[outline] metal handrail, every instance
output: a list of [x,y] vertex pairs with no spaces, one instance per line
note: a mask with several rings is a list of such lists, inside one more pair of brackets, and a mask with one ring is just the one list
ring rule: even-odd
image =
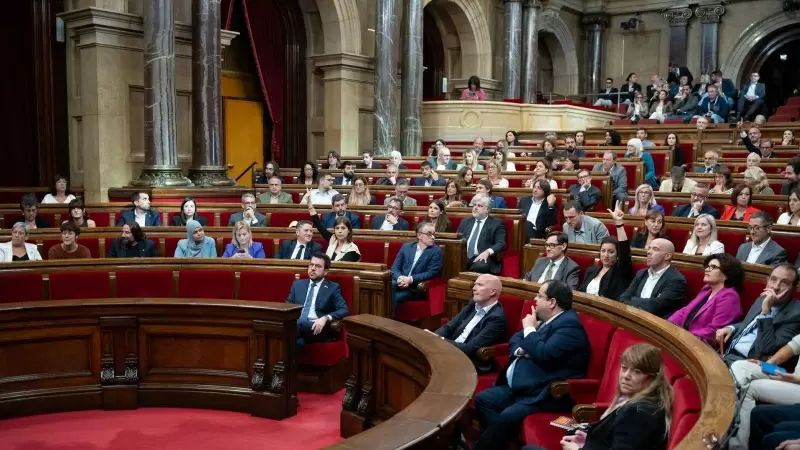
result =
[[236,183],[237,182],[245,175],[256,165],[259,163],[257,161],[253,161],[240,175],[235,178]]
[[571,100],[583,102],[590,98],[594,98],[602,96],[613,95],[617,95],[617,100],[616,104],[621,103],[621,97],[630,95],[626,92],[622,92],[618,91],[618,92],[614,94],[596,93],[586,93],[570,95],[565,94],[561,94],[552,92],[548,94],[543,94],[548,97],[547,104],[553,104],[554,100]]

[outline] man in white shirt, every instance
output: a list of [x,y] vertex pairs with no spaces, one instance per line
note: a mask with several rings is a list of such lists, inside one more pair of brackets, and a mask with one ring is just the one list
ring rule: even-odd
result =
[[751,214],[748,230],[750,237],[750,242],[745,243],[740,246],[737,252],[737,259],[752,264],[773,265],[787,261],[788,256],[786,250],[771,239],[771,232],[773,224],[772,217],[767,213],[761,211]]
[[675,252],[675,248],[672,242],[666,239],[660,238],[652,241],[647,251],[647,268],[639,271],[630,285],[620,297],[620,302],[649,312],[665,319],[669,317],[686,303],[686,297],[687,283],[685,277],[671,265],[671,260]]
[[405,207],[413,206],[417,206],[417,202],[416,199],[409,197],[408,194],[410,188],[408,179],[402,178],[403,179],[398,179],[395,185],[395,193],[394,197],[387,197],[383,203],[388,206],[390,198],[395,198],[401,201]]
[[340,193],[336,190],[332,189],[333,181],[333,176],[327,173],[325,174],[321,174],[319,178],[318,189],[308,190],[302,199],[300,203],[303,204],[307,203],[308,196],[310,196],[312,204],[328,205],[332,204],[332,197]]
[[[420,282],[427,281],[439,275],[442,268],[442,259],[443,251],[435,243],[436,233],[433,224],[426,222],[421,222],[416,226],[417,241],[404,244],[399,251],[391,267],[392,275],[392,305],[394,310],[398,304],[419,299],[424,295],[417,288]],[[396,200],[393,204],[400,205]]]

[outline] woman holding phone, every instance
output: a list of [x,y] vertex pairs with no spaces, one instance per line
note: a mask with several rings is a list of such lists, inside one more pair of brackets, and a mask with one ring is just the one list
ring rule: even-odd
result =
[[244,258],[248,259],[257,258],[265,259],[265,251],[262,243],[254,242],[251,230],[249,224],[245,221],[238,221],[233,228],[233,237],[232,242],[227,245],[223,254],[223,258]]

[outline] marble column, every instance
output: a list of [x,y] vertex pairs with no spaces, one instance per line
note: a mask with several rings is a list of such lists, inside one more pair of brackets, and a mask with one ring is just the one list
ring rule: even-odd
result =
[[664,12],[664,16],[668,22],[670,27],[669,56],[669,63],[679,66],[687,66],[687,52],[686,48],[687,40],[687,27],[689,19],[692,17],[692,10],[685,7],[670,9]]
[[582,21],[584,25],[587,41],[587,59],[590,64],[588,68],[586,93],[596,93],[605,88],[603,72],[603,49],[605,37],[605,30],[608,28],[610,20],[609,15],[605,13],[588,13],[583,16]]
[[695,14],[700,20],[701,24],[701,48],[700,63],[701,73],[710,73],[715,70],[719,69],[718,49],[719,39],[719,24],[722,16],[726,11],[724,6],[720,4],[718,5],[708,5],[700,6],[695,9]]
[[538,25],[537,20],[539,13],[538,8],[541,6],[539,0],[525,0],[523,4],[522,21],[522,44],[521,97],[524,103],[537,103],[538,57]]
[[421,119],[421,108],[423,93],[423,5],[422,0],[405,0],[403,39],[405,51],[403,55],[402,64],[401,124],[400,151],[403,155],[421,155],[422,138]]
[[215,186],[233,186],[237,183],[227,174],[220,137],[221,117],[221,31],[220,0],[192,0],[192,164],[189,170],[189,177],[196,186],[208,187]]
[[503,95],[504,99],[508,99],[519,100],[521,87],[520,78],[521,69],[520,64],[522,24],[522,0],[504,0],[505,34],[505,51],[503,63],[504,64]]
[[176,103],[175,80],[175,30],[172,0],[150,0],[143,3],[143,14],[144,30],[143,37],[144,69],[144,164],[141,175],[131,183],[135,186],[166,187],[192,185],[191,181],[183,176],[177,161],[175,111]]
[[395,4],[395,0],[377,0],[376,11],[376,17],[374,63],[375,69],[373,119],[373,151],[376,156],[388,156],[395,148],[395,91],[397,86],[396,73],[394,65],[396,44],[394,40],[397,18]]

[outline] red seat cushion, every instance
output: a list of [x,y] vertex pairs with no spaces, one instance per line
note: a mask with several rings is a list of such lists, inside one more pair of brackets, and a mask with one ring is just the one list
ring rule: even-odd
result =
[[305,220],[310,221],[311,219],[307,211],[275,211],[270,214],[269,225],[272,227],[287,227],[294,221],[298,221]]
[[525,299],[517,296],[513,296],[505,294],[501,294],[499,301],[503,308],[506,319],[506,331],[507,339],[511,338],[513,334],[522,329],[521,319],[531,310],[524,311]]
[[740,245],[745,242],[745,231],[732,231],[718,230],[718,240],[723,243],[727,252],[735,255]]
[[673,415],[673,419],[669,440],[668,449],[673,449],[678,445],[694,426],[699,418],[699,413],[688,413],[676,419],[677,416]]
[[97,227],[110,227],[114,225],[111,220],[111,213],[103,211],[94,211],[87,217],[94,221]]
[[182,238],[178,237],[165,237],[165,252],[164,257],[174,257],[175,253],[178,243]]
[[591,353],[589,366],[587,371],[586,378],[599,380],[602,377],[606,361],[606,356],[608,352],[611,339],[617,328],[614,324],[594,317],[587,314],[579,314],[579,318],[589,338],[591,347]]
[[549,424],[560,416],[570,414],[558,413],[535,413],[526,417],[523,423],[522,432],[523,441],[527,444],[533,444],[548,449],[561,449],[560,440],[565,436],[565,430]]
[[40,252],[40,255],[46,260],[49,255],[49,248],[59,245],[62,241],[59,239],[44,239]]
[[[231,217],[235,212],[233,211],[222,211],[220,214],[220,226],[228,226],[229,221]],[[167,255],[171,256],[174,254],[169,254]]]
[[100,239],[93,237],[79,239],[79,244],[83,245],[89,249],[90,253],[93,258],[102,258],[105,256],[100,254],[100,249],[99,245]]
[[38,273],[24,272],[12,272],[8,273],[0,274],[0,290],[3,294],[0,297],[0,303],[39,301],[45,300],[44,295],[42,279],[42,275]]
[[686,374],[685,368],[673,357],[669,354],[662,351],[662,357],[664,362],[665,370],[665,375],[667,379],[670,383],[673,383],[680,378],[684,377]]
[[394,260],[388,261],[385,258],[386,241],[379,241],[359,240],[355,242],[358,247],[361,254],[361,262],[385,264],[390,267]]
[[89,271],[81,272],[76,271],[74,272],[54,272],[49,274],[50,284],[50,300],[64,300],[83,299],[106,298],[110,297],[109,276],[108,272]]
[[610,344],[605,365],[606,370],[603,375],[594,403],[610,404],[616,394],[618,383],[618,377],[622,354],[627,348],[633,345],[644,341],[643,338],[625,329],[618,328],[614,333]]
[[444,302],[446,294],[446,280],[440,278],[436,278],[429,281],[428,288],[427,299],[418,300],[405,302],[397,305],[395,312],[395,320],[406,322],[416,322],[422,319],[442,314],[444,309]]
[[123,270],[116,273],[116,297],[121,298],[133,298],[137,297],[150,298],[173,298],[173,270]]
[[705,273],[702,268],[698,267],[691,270],[681,270],[681,272],[684,276],[687,282],[687,290],[686,299],[694,299],[700,291],[706,285],[703,281]]
[[274,271],[249,270],[240,272],[238,299],[245,300],[279,302],[285,302],[292,285],[296,278],[296,273],[287,271]]
[[235,272],[230,270],[181,270],[179,275],[178,298],[215,299],[234,299],[234,293]]

